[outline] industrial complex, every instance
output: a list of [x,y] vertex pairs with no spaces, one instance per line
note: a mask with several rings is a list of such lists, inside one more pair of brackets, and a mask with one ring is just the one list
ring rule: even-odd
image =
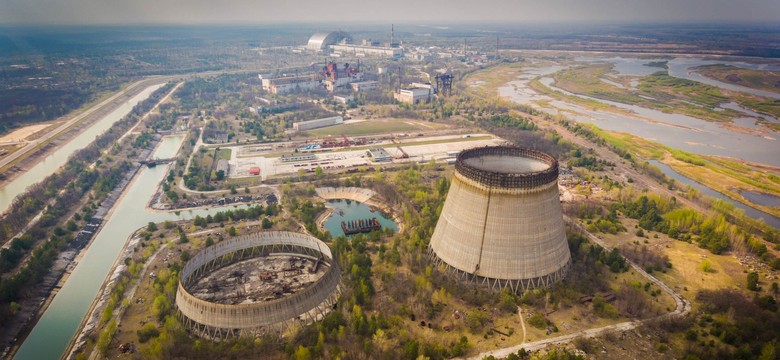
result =
[[377,57],[400,58],[404,56],[404,51],[395,40],[394,34],[394,30],[391,30],[390,42],[385,44],[375,41],[365,40],[358,44],[353,43],[353,39],[351,35],[343,31],[317,32],[311,36],[306,46],[309,51],[325,53],[335,56],[349,55],[361,57],[373,56]]
[[283,335],[288,328],[297,324],[304,325],[321,320],[334,306],[339,296],[340,270],[327,245],[318,239],[304,234],[280,231],[268,231],[232,238],[206,248],[192,258],[183,268],[176,296],[176,305],[183,322],[194,334],[214,340],[237,336],[255,336],[265,334]]
[[558,189],[558,162],[552,156],[535,150],[504,146],[470,148],[457,156],[456,168],[447,197],[429,246],[429,254],[433,261],[459,277],[493,289],[508,289],[518,293],[531,288],[548,287],[563,279],[569,270],[571,258],[566,238]]

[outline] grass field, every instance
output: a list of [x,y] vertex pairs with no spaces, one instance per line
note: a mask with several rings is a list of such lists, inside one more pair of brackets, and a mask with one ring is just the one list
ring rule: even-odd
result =
[[343,134],[349,136],[354,136],[376,134],[398,132],[408,132],[434,130],[444,129],[444,125],[415,120],[403,119],[373,119],[355,123],[334,126],[307,131],[310,134],[314,136],[335,136]]
[[754,204],[738,193],[738,189],[762,192],[780,196],[780,189],[778,175],[769,170],[750,166],[739,160],[714,156],[698,155],[667,147],[631,134],[614,132],[602,130],[590,124],[592,130],[614,147],[630,152],[646,159],[656,159],[670,166],[677,172],[719,192],[735,200],[746,204],[776,216],[780,216],[780,209]]
[[487,95],[495,95],[498,88],[505,86],[508,81],[512,81],[522,74],[527,64],[521,62],[519,63],[504,64],[468,74],[464,80],[472,89]]
[[[741,115],[734,110],[716,111],[712,109],[719,104],[728,101],[729,97],[713,86],[669,76],[665,71],[660,71],[648,76],[642,77],[636,90],[621,88],[603,81],[612,71],[612,64],[595,64],[561,70],[553,75],[556,86],[567,91],[596,98],[624,103],[667,112],[678,113],[710,121],[730,122],[732,118]],[[614,77],[608,80],[615,81]]]
[[[774,215],[780,216],[780,209],[767,207],[752,203],[739,194],[738,189],[762,192],[780,196],[780,182],[778,174],[766,169],[748,166],[739,160],[710,156],[700,156],[668,147],[631,134],[606,131],[592,125],[587,125],[602,138],[616,148],[626,151],[645,159],[656,159],[670,166],[679,173],[719,192],[733,199]],[[589,67],[583,67],[575,73],[566,73],[565,78],[570,79],[576,91],[611,91],[626,90],[599,80],[599,76],[607,73],[609,65],[603,66],[594,65]],[[529,82],[528,86],[541,93],[591,109],[625,114],[625,110],[592,99],[588,99],[566,94],[548,87],[535,79]],[[521,70],[519,64],[506,64],[485,70],[469,75],[467,82],[479,81],[479,85],[474,85],[485,91],[506,85],[512,78],[504,78],[502,85],[498,85],[501,74],[519,74]],[[674,90],[687,93],[690,100],[695,98],[703,102],[715,102],[723,94],[693,83],[692,89]],[[646,84],[647,88],[656,91],[666,88],[685,88],[691,85],[688,81],[658,74],[654,84]],[[773,101],[758,97],[740,96],[735,101],[747,98],[753,101],[764,101],[768,104],[780,108],[780,101]],[[726,112],[717,112],[722,115]]]
[[705,76],[723,82],[755,89],[780,93],[780,72],[776,71],[766,71],[740,68],[728,65],[720,64],[708,65],[692,68]]
[[[629,231],[616,234],[601,234],[605,242],[612,246],[617,247],[637,241],[651,249],[659,249],[664,254],[668,256],[672,267],[664,272],[653,272],[655,276],[687,298],[692,299],[699,290],[729,288],[744,288],[746,276],[743,272],[738,260],[731,254],[715,255],[693,244],[673,239],[662,233],[652,232],[647,232],[647,237],[643,239],[636,236],[631,231],[637,223],[637,220],[623,218],[621,222]],[[673,300],[665,292],[663,297],[658,299],[659,305],[674,308]],[[708,263],[711,271],[704,271],[702,265],[704,261]]]
[[217,155],[217,159],[223,159],[228,160],[231,158],[232,150],[230,149],[220,149]]

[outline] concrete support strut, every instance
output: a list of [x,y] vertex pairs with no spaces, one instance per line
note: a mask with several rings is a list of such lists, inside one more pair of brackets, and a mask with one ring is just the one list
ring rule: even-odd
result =
[[525,279],[500,279],[484,277],[463,271],[453,267],[441,260],[429,245],[427,255],[430,261],[435,265],[442,268],[456,280],[466,282],[472,283],[491,291],[500,291],[507,289],[518,294],[530,289],[539,288],[551,288],[566,277],[571,267],[571,261],[552,273],[540,277]]

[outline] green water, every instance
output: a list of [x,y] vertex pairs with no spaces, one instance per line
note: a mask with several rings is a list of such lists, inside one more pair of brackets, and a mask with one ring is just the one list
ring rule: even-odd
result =
[[384,229],[388,228],[394,231],[398,231],[398,226],[390,217],[378,210],[371,212],[369,207],[361,202],[343,200],[330,200],[325,203],[327,207],[334,209],[333,214],[324,222],[324,226],[334,238],[345,235],[341,227],[341,222],[376,217]]

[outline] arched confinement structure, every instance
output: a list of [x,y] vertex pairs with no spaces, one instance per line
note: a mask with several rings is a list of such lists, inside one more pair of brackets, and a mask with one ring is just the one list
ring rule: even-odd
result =
[[[335,305],[339,295],[340,270],[327,244],[313,237],[303,234],[279,231],[270,231],[245,235],[227,240],[208,247],[193,257],[182,269],[176,297],[176,305],[184,323],[197,335],[212,339],[221,339],[226,337],[243,335],[254,336],[270,333],[282,334],[289,326],[296,324],[308,324],[322,319]],[[324,267],[324,275],[317,281],[295,293],[265,301],[261,301],[231,305],[206,301],[195,296],[189,290],[199,279],[214,271],[245,260],[261,257],[285,255],[308,259],[318,268]]]
[[348,33],[340,31],[327,31],[325,32],[318,32],[312,35],[308,41],[307,46],[309,50],[317,51],[321,51],[326,50],[329,45],[333,45],[343,41],[347,41],[351,40],[351,36]]
[[443,208],[429,246],[429,255],[436,264],[442,265],[460,277],[494,289],[509,288],[516,293],[530,288],[547,287],[563,279],[569,270],[571,259],[566,239],[558,188],[558,162],[550,155],[536,150],[507,146],[472,148],[459,154],[455,166],[456,170]]

